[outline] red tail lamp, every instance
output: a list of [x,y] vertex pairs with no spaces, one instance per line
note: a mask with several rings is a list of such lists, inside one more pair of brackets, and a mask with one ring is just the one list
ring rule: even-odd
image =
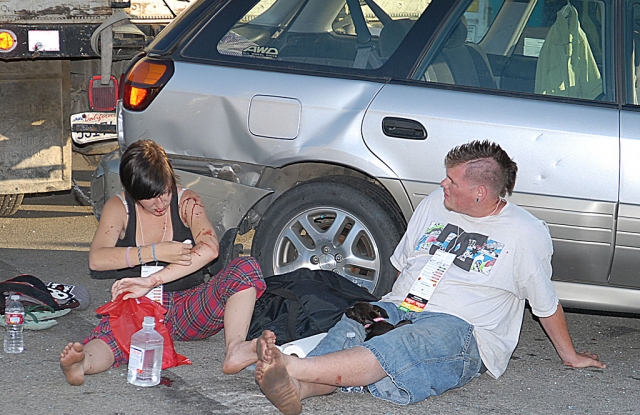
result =
[[98,111],[111,111],[115,110],[118,97],[118,84],[117,80],[114,76],[110,76],[109,82],[103,86],[101,81],[102,77],[98,75],[91,77],[88,85],[89,99],[89,105],[91,110]]

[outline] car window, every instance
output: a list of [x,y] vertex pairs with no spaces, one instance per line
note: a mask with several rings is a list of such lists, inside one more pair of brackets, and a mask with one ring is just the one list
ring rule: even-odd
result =
[[639,79],[640,75],[640,1],[628,1],[628,12],[625,24],[625,58],[626,56],[625,68],[627,91],[626,102],[629,104],[638,105],[640,101],[640,83]]
[[452,21],[438,43],[436,52],[427,55],[414,77],[423,81],[582,99],[608,101],[614,101],[613,41],[611,31],[612,1],[590,0],[483,0],[470,1],[463,14]]
[[262,0],[236,22],[217,44],[217,52],[221,55],[242,57],[251,60],[272,60],[368,70],[377,69],[385,63],[397,48],[414,23],[427,8],[432,0],[417,0],[403,2],[380,0]]

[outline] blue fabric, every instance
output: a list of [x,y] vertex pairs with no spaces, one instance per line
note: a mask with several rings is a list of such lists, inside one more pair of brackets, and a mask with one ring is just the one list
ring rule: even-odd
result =
[[[388,321],[394,325],[403,320],[411,320],[413,324],[406,324],[387,333],[364,342],[365,334],[364,326],[345,316],[329,331],[327,335],[307,357],[317,356],[343,349],[348,331],[356,333],[355,344],[365,347],[371,351],[387,374],[382,380],[367,386],[370,393],[378,398],[404,405],[419,402],[431,396],[438,395],[450,389],[460,387],[479,376],[482,363],[473,333],[473,326],[458,318],[444,313],[424,312],[404,312],[399,310],[395,304],[387,302],[372,303],[383,307],[389,315]],[[342,390],[354,390],[352,387]]]

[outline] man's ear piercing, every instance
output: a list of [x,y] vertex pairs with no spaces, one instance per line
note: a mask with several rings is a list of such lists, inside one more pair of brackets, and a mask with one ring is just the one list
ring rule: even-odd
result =
[[476,203],[480,202],[479,201],[479,198],[476,198]]

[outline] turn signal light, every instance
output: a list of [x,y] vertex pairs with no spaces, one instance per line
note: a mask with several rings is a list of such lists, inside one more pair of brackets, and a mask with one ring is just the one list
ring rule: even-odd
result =
[[134,65],[126,75],[124,80],[123,101],[124,107],[130,110],[141,111],[147,108],[173,75],[174,71],[173,61],[164,59],[160,59],[145,57],[138,61]]
[[0,29],[0,52],[9,52],[16,48],[17,40],[16,36],[12,31],[4,29]]

